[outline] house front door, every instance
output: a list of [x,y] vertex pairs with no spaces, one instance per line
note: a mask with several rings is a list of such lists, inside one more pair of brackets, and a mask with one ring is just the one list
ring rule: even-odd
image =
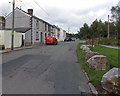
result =
[[21,46],[24,46],[24,36],[22,34],[22,42]]
[[45,40],[47,36],[47,33],[45,33]]

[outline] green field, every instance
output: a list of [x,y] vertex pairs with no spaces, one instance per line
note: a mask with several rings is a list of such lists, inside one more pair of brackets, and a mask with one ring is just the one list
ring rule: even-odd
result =
[[[77,48],[78,58],[81,66],[87,73],[91,83],[93,83],[93,85],[98,86],[99,85],[103,75],[109,70],[109,69],[102,71],[90,69],[87,65],[87,63],[85,59],[85,51],[81,50],[80,48],[81,44],[78,44]],[[118,60],[118,51],[120,51],[120,50],[116,49],[109,48],[98,46],[96,46],[92,49],[95,51],[99,53],[108,57],[108,61],[110,66],[110,68],[115,67],[120,67]]]

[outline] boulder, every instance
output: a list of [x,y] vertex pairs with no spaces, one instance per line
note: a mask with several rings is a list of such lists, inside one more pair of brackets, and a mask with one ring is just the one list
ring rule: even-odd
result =
[[79,47],[87,52],[91,50],[89,49],[91,48],[87,47],[87,45],[81,45],[81,47]]
[[94,44],[93,46],[91,45],[85,45],[88,47],[94,47]]
[[82,49],[86,47],[86,45],[81,45],[80,48]]
[[112,93],[116,94],[120,94],[120,68],[112,68],[112,69],[103,75],[101,82],[101,84],[103,88],[104,89],[109,92]]
[[85,59],[87,60],[93,56],[96,55],[101,55],[99,53],[90,51],[88,51],[87,50]]
[[85,50],[87,52],[91,51],[89,47],[85,47],[83,50]]
[[87,61],[89,68],[97,70],[106,70],[107,66],[107,61],[108,63],[107,57],[103,55],[95,55],[93,56],[89,59]]

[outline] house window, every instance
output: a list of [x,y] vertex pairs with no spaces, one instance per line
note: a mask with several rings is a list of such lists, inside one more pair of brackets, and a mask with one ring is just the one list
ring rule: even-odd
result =
[[47,31],[47,24],[45,24],[45,31]]
[[36,28],[39,29],[39,20],[36,20]]
[[39,40],[39,34],[40,33],[36,32],[36,40]]
[[50,26],[48,24],[48,30],[50,33]]

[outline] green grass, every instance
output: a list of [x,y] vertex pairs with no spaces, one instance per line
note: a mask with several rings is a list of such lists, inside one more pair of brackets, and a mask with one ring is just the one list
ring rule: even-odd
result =
[[[80,46],[83,44],[79,43],[81,44],[78,44],[77,49],[78,57],[81,67],[85,70],[83,71],[87,72],[89,78],[91,83],[96,86],[100,85],[101,81],[101,80],[103,76],[109,69],[100,71],[98,70],[94,70],[89,68],[85,59],[85,51],[81,49],[80,50]],[[109,65],[110,65],[110,69],[111,68],[115,67],[120,68],[120,65],[118,61],[120,58],[118,55],[118,54],[120,51],[120,50],[116,49],[109,48],[100,46],[95,46],[93,49],[93,51],[97,52],[103,55],[107,56]]]
[[83,71],[87,72],[89,78],[91,83],[96,86],[98,86],[99,85],[103,75],[109,70],[106,70],[102,71],[90,69],[87,65],[87,63],[85,59],[85,51],[80,49],[81,44],[78,44],[77,49],[78,57],[81,67],[85,70]]
[[118,60],[120,60],[120,56],[118,56],[118,54],[120,51],[120,49],[114,49],[100,46],[95,46],[93,49],[93,51],[97,52],[103,55],[107,56],[108,60],[108,62],[111,68],[115,67],[120,68],[120,65]]

